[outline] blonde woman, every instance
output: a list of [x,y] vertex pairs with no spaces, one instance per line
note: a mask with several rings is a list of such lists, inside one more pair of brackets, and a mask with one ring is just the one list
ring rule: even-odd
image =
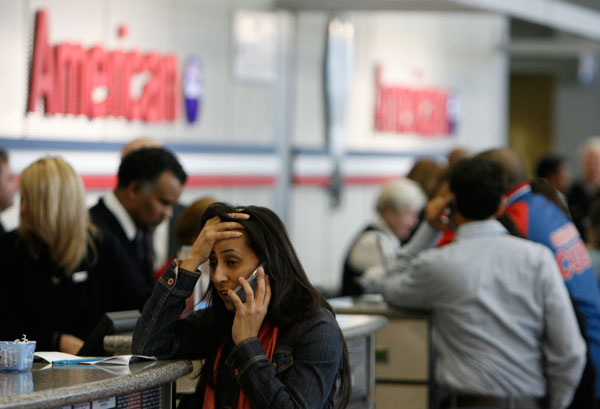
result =
[[37,340],[37,350],[56,350],[76,354],[86,338],[105,312],[139,307],[144,303],[145,294],[140,294],[129,277],[127,265],[122,254],[109,237],[100,233],[91,225],[85,202],[82,180],[67,162],[57,157],[46,157],[36,161],[23,171],[20,178],[21,203],[19,228],[0,239],[0,273],[4,290],[0,300],[0,339],[10,340],[26,334],[29,339]]

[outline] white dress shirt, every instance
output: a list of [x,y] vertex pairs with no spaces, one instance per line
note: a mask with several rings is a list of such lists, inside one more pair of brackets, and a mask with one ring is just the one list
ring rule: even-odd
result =
[[112,191],[103,196],[103,201],[105,205],[117,219],[123,229],[128,240],[133,241],[135,238],[138,230],[133,220],[127,211],[113,192]]

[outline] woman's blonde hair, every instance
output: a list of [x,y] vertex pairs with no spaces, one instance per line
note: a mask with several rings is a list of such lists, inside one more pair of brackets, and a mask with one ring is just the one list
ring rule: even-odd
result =
[[69,275],[74,271],[83,260],[86,255],[89,242],[88,230],[90,226],[89,214],[85,202],[83,183],[80,177],[66,161],[59,157],[45,157],[38,160],[26,168],[20,175],[21,204],[25,211],[21,216],[19,230],[25,237],[32,236],[40,240],[48,246],[50,255],[54,262]]

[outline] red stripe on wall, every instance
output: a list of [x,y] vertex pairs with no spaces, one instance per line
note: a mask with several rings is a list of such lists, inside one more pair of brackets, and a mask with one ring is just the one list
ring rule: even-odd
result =
[[[399,174],[391,176],[349,176],[342,179],[344,185],[381,185],[391,180],[400,178]],[[331,178],[327,176],[297,176],[293,178],[294,185],[305,186],[312,186],[325,187],[331,185]]]
[[[186,187],[196,188],[207,187],[232,187],[236,186],[257,187],[272,187],[277,181],[277,177],[265,175],[241,176],[207,175],[190,175],[187,180]],[[82,175],[83,182],[86,189],[93,190],[108,190],[112,189],[116,186],[117,180],[116,175]],[[343,185],[381,185],[392,179],[396,179],[400,176],[349,176],[343,178]],[[309,186],[326,187],[330,185],[332,179],[328,176],[297,176],[292,179],[294,184],[300,186]]]
[[331,178],[327,176],[296,176],[292,178],[295,185],[306,186],[319,186],[323,187],[331,185]]
[[82,175],[83,182],[86,189],[92,189],[90,190],[99,189],[106,190],[113,189],[117,183],[117,179],[116,175]]
[[262,176],[258,175],[250,176],[223,176],[213,175],[207,176],[193,175],[188,177],[186,187],[220,186],[271,186],[275,184],[278,179],[274,176]]
[[344,184],[353,185],[380,185],[385,183],[391,180],[398,179],[402,176],[399,175],[387,176],[351,176],[343,178]]
[[[190,175],[187,180],[186,187],[207,187],[216,186],[220,187],[243,186],[259,187],[268,186],[273,186],[276,182],[276,177],[272,176],[232,176],[212,175],[208,176]],[[115,175],[82,175],[83,182],[86,189],[93,190],[106,190],[113,189],[117,183],[117,179]]]

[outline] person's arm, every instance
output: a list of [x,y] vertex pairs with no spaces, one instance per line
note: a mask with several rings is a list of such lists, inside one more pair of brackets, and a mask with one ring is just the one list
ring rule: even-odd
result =
[[329,312],[318,312],[318,319],[311,319],[304,325],[302,333],[298,335],[298,340],[294,345],[290,368],[279,368],[284,372],[277,378],[277,369],[267,358],[257,338],[251,338],[237,345],[226,358],[226,363],[233,371],[244,393],[253,408],[278,409],[295,408],[320,408],[324,407],[335,384],[342,357],[342,336],[335,320]]
[[397,263],[388,270],[388,275],[393,275],[397,273],[402,272],[412,259],[424,249],[435,247],[439,232],[449,227],[450,223],[449,219],[444,214],[448,205],[453,198],[451,194],[440,196],[436,196],[427,203],[425,210],[425,220],[421,223],[409,242],[404,245],[400,250]]
[[399,308],[407,308],[428,309],[433,308],[435,300],[440,300],[439,297],[443,295],[443,289],[448,287],[444,281],[447,277],[443,274],[438,274],[438,267],[443,264],[443,260],[438,261],[435,252],[438,250],[429,250],[415,256],[411,259],[400,260],[397,264],[397,268],[384,279],[382,287],[382,294],[385,301],[390,305]]
[[401,248],[397,261],[386,273],[386,277],[383,281],[382,290],[384,300],[389,304],[396,307],[423,308],[431,308],[433,300],[440,294],[441,285],[435,271],[437,266],[444,262],[437,259],[437,253],[430,252],[423,254],[423,250],[429,249],[435,246],[439,231],[447,227],[448,221],[442,215],[451,199],[451,195],[434,197],[427,205],[425,211],[425,218],[409,242]]
[[185,308],[185,301],[191,294],[200,274],[177,267],[177,262],[173,262],[157,283],[150,298],[145,305],[141,316],[137,323],[133,334],[132,353],[144,355],[154,355],[161,359],[178,358],[196,359],[204,357],[208,341],[206,334],[210,334],[209,327],[210,323],[203,314],[210,314],[206,311],[196,312],[181,320],[177,319]]
[[544,283],[543,292],[545,312],[545,327],[544,338],[542,342],[542,351],[545,358],[545,376],[547,380],[547,386],[550,409],[563,409],[569,404],[580,379],[586,361],[586,345],[580,333],[577,322],[568,293],[553,256],[547,248],[540,248],[540,268],[550,272],[548,279]]

